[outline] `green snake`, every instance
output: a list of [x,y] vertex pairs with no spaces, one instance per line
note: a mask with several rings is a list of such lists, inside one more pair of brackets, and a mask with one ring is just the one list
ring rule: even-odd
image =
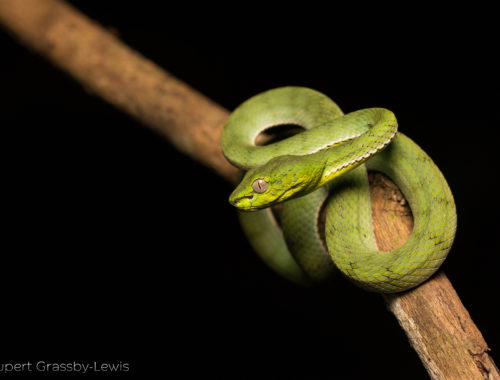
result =
[[[399,292],[416,286],[431,276],[444,261],[453,242],[456,229],[456,210],[452,193],[443,175],[427,154],[410,139],[398,131],[397,121],[393,112],[383,108],[370,108],[344,114],[332,100],[322,93],[303,87],[283,87],[264,92],[249,99],[235,109],[224,126],[221,138],[222,151],[229,162],[245,171],[243,178],[229,198],[229,202],[240,210],[240,222],[253,247],[266,263],[281,275],[295,282],[306,284],[325,281],[339,271],[355,284],[367,290],[385,293]],[[373,229],[367,170],[379,171],[389,176],[402,191],[411,208],[414,221],[413,230],[408,240],[397,249],[382,252],[378,250]],[[257,136],[265,130],[280,125],[291,125],[302,127],[303,131],[271,144],[259,146],[255,143]],[[317,219],[326,199],[325,245],[319,234]],[[268,207],[282,202],[281,230]]]

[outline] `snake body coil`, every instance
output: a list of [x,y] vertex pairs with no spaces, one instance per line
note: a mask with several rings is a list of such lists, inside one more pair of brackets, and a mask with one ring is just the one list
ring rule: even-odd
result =
[[[246,101],[232,113],[223,130],[221,141],[222,150],[229,161],[246,172],[241,182],[230,196],[230,203],[241,210],[240,219],[244,229],[257,253],[276,271],[295,282],[324,281],[339,269],[348,279],[365,289],[380,292],[397,292],[414,287],[432,275],[444,260],[452,244],[456,228],[456,211],[452,194],[442,174],[429,157],[410,139],[397,131],[397,122],[393,112],[382,108],[365,109],[344,115],[333,101],[321,93],[303,87],[284,87],[265,92]],[[382,252],[377,249],[373,231],[367,169],[376,170],[387,174],[401,189],[410,205],[414,220],[414,228],[408,241],[394,251]],[[264,146],[255,146],[255,139],[264,130],[277,125],[298,125],[306,130],[284,140]],[[317,220],[319,211],[327,196],[326,239],[327,251],[319,236]],[[268,206],[283,202],[282,223],[283,235],[274,221]]]

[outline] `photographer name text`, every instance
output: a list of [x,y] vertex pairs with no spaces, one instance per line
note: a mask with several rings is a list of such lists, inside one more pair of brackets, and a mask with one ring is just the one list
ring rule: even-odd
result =
[[127,372],[131,369],[129,363],[120,361],[115,363],[107,363],[94,361],[92,362],[79,362],[75,361],[69,362],[57,362],[39,361],[33,362],[28,361],[22,362],[13,363],[15,362],[0,363],[0,373],[31,372],[75,372],[84,374],[90,372]]

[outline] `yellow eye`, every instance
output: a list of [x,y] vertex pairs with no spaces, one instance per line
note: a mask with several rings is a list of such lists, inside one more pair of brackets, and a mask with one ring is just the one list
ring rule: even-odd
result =
[[257,193],[264,193],[268,188],[268,184],[265,180],[261,179],[257,179],[253,182],[252,187],[252,189]]

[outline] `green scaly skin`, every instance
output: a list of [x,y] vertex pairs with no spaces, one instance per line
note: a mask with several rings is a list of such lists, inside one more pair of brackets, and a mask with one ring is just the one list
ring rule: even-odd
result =
[[[386,293],[402,291],[416,286],[432,275],[444,260],[452,244],[456,228],[456,211],[452,194],[442,174],[429,157],[410,139],[397,131],[397,122],[393,112],[382,108],[363,109],[344,115],[338,106],[325,95],[310,89],[298,87],[284,87],[265,92],[246,101],[232,113],[224,128],[221,139],[222,150],[229,161],[246,172],[241,182],[230,196],[229,201],[240,210],[240,221],[255,250],[273,269],[290,280],[304,284],[329,279],[338,269],[351,281],[367,290]],[[408,241],[399,248],[388,252],[380,252],[377,248],[373,230],[367,173],[367,169],[376,170],[387,174],[402,190],[411,207],[414,219],[414,229]],[[302,126],[305,131],[271,145],[255,146],[255,138],[269,127],[290,124]],[[317,218],[320,209],[328,194],[326,225],[326,237],[327,253],[318,233]],[[268,207],[283,202],[282,224],[283,235],[275,222]],[[256,180],[265,180],[266,190],[255,191],[253,185]]]

